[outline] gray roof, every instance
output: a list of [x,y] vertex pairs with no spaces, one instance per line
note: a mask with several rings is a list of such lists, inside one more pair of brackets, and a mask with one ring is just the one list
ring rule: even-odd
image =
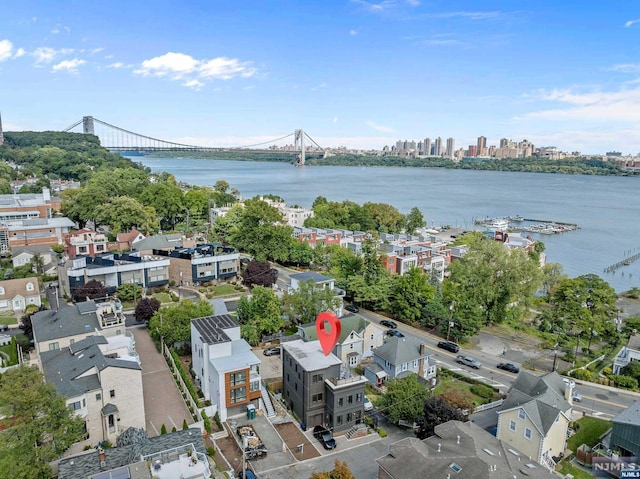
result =
[[103,336],[98,335],[94,335],[81,340],[74,343],[69,346],[69,349],[72,354],[76,354],[81,351],[88,348],[93,345],[108,344],[108,340]]
[[107,416],[113,414],[115,414],[119,412],[117,406],[111,403],[107,403],[102,409],[101,412],[103,416]]
[[227,314],[211,316],[193,319],[192,322],[198,332],[202,337],[204,342],[208,344],[213,344],[231,341],[231,340],[224,330],[238,327],[239,325],[231,316]]
[[40,355],[45,376],[47,382],[54,385],[60,394],[69,398],[81,395],[89,391],[100,389],[101,385],[97,374],[78,377],[84,373],[94,368],[101,371],[108,367],[115,367],[141,370],[140,365],[135,361],[107,358],[103,355],[97,344],[93,344],[75,353],[71,352],[70,348],[65,348],[49,351],[43,351]]
[[630,336],[627,346],[627,348],[632,349],[636,351],[640,351],[640,334],[635,333]]
[[[341,329],[340,336],[337,343],[343,343],[352,332],[360,334],[364,331],[367,325],[367,321],[360,315],[348,314],[340,318]],[[304,338],[307,340],[317,340],[318,338],[315,321],[298,326],[298,331],[302,330],[304,333]]]
[[212,305],[214,313],[217,315],[228,315],[229,311],[228,312],[227,306],[225,302],[222,298],[215,298],[211,300],[208,302]]
[[24,220],[15,220],[7,221],[6,225],[9,231],[29,230],[42,229],[43,226],[49,226],[53,228],[57,228],[64,227],[71,228],[75,226],[75,223],[68,218],[64,217],[53,217],[55,218]]
[[64,307],[56,311],[50,310],[45,310],[32,314],[32,324],[34,335],[34,341],[39,342],[74,336],[85,333],[90,334],[95,332],[99,327],[99,322],[96,314],[87,314],[87,312],[96,311],[96,307],[94,301],[88,301]]
[[282,348],[291,355],[306,372],[312,371],[323,370],[329,367],[341,364],[341,360],[332,353],[326,356],[323,352],[319,340],[306,342],[301,340],[287,342],[282,344]]
[[555,372],[550,373],[543,376],[537,376],[522,369],[508,392],[499,414],[505,411],[520,407],[524,409],[526,413],[542,434],[546,435],[560,413],[568,411],[572,406],[564,399],[565,384],[560,376]]
[[308,281],[309,280],[313,280],[315,284],[320,283],[327,282],[332,280],[332,278],[325,276],[313,271],[308,271],[306,272],[298,273],[290,275],[290,278],[295,279],[300,282]]
[[[386,339],[383,345],[373,350],[374,355],[377,356],[395,366],[412,361],[417,360],[421,358],[420,351],[420,342],[410,337],[399,338],[394,336],[391,336]],[[424,357],[428,356],[426,353]]]
[[422,441],[412,437],[406,438],[390,445],[388,454],[376,461],[390,479],[423,479],[427,470],[429,477],[437,478],[474,479],[507,479],[527,477],[533,479],[554,477],[542,466],[535,462],[528,460],[526,456],[507,445],[472,422],[450,421],[435,427],[435,435]]
[[146,439],[140,443],[127,446],[110,448],[104,450],[106,466],[103,470],[100,466],[99,453],[95,450],[87,454],[63,459],[59,463],[58,479],[83,479],[102,472],[119,468],[140,462],[142,457],[179,447],[186,447],[192,445],[197,452],[207,453],[201,433],[198,429],[186,429]]
[[160,250],[172,249],[176,247],[182,247],[182,236],[179,234],[169,234],[165,235],[156,235],[148,237],[136,242],[132,246],[132,250],[137,251],[157,249]]
[[23,253],[36,254],[34,253],[46,254],[50,253],[55,254],[52,249],[51,245],[41,244],[34,244],[36,245],[17,246],[11,247],[11,253],[13,257],[15,257]]
[[627,424],[631,425],[640,426],[640,400],[635,402],[612,419],[611,422],[623,424]]

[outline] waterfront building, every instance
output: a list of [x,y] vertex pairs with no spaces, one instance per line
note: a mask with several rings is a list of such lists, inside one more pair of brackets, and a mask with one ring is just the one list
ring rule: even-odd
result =
[[434,143],[434,147],[433,156],[439,157],[442,156],[442,139],[441,137],[437,137]]
[[452,158],[454,157],[455,145],[455,140],[451,137],[446,140],[446,147],[445,156],[448,158]]
[[485,156],[486,154],[486,149],[487,145],[486,138],[487,137],[481,136],[477,138],[477,155],[480,156]]

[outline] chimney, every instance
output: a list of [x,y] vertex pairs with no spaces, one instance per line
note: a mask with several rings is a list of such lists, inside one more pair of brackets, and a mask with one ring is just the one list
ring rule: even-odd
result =
[[100,463],[100,467],[101,469],[105,469],[106,467],[106,457],[103,449],[102,448],[98,448],[99,457]]
[[564,383],[565,387],[564,394],[564,398],[572,407],[573,403],[573,390],[575,386],[575,382],[573,380],[569,380],[569,381]]
[[426,345],[422,342],[419,347],[419,365],[418,376],[422,378],[424,378],[425,373],[424,368],[425,359],[426,353]]

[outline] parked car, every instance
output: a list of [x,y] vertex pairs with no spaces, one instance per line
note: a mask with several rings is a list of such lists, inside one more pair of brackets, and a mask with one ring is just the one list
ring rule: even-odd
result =
[[457,353],[459,351],[460,347],[456,344],[452,342],[446,341],[441,341],[436,345],[440,348],[444,349],[453,353]]
[[575,382],[569,378],[563,377],[563,382],[572,388],[575,388]]
[[511,363],[499,363],[497,366],[498,369],[501,369],[510,372],[515,373],[519,373],[519,367]]
[[582,397],[578,392],[574,392],[572,396],[572,400],[575,402],[580,402],[582,401]]
[[0,331],[7,331],[8,329],[8,325],[6,324],[0,324]]
[[386,327],[388,328],[395,329],[397,328],[397,324],[394,322],[390,320],[382,320],[380,323],[381,325]]
[[263,354],[266,356],[280,355],[281,352],[280,347],[274,347],[263,350]]
[[349,304],[344,307],[345,311],[346,310],[353,313],[357,313],[359,312],[359,308],[357,306],[350,304]]
[[374,407],[370,400],[366,397],[368,396],[364,396],[364,410],[365,412],[373,410]]
[[403,336],[405,335],[396,329],[390,329],[385,333],[389,336],[395,336],[399,338],[405,337]]
[[325,449],[330,450],[336,448],[336,442],[332,435],[330,431],[323,426],[319,425],[314,427],[313,432],[314,437],[320,441]]
[[482,365],[483,364],[476,359],[472,357],[468,356],[458,355],[456,358],[456,362],[479,370]]
[[241,471],[238,474],[239,479],[257,479],[257,477],[253,471],[249,469],[245,469],[247,470]]

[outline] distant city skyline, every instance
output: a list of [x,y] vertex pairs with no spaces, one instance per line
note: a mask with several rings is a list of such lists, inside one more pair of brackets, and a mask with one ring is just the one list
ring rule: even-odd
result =
[[640,58],[636,46],[640,41],[640,6],[626,0],[567,2],[542,0],[521,5],[506,0],[446,2],[442,0],[330,0],[323,2],[284,1],[277,5],[253,0],[237,3],[196,0],[183,4],[166,0],[130,2],[43,2],[27,0],[6,5],[0,18],[0,106],[5,130],[62,130],[86,114],[133,131],[181,143],[225,147],[239,146],[272,140],[301,127],[323,146],[374,149],[393,144],[400,137],[424,139],[424,131],[448,132],[441,138],[453,138],[458,149],[476,145],[479,132],[493,143],[504,137],[586,154],[600,154],[613,150],[635,155],[640,152]]

